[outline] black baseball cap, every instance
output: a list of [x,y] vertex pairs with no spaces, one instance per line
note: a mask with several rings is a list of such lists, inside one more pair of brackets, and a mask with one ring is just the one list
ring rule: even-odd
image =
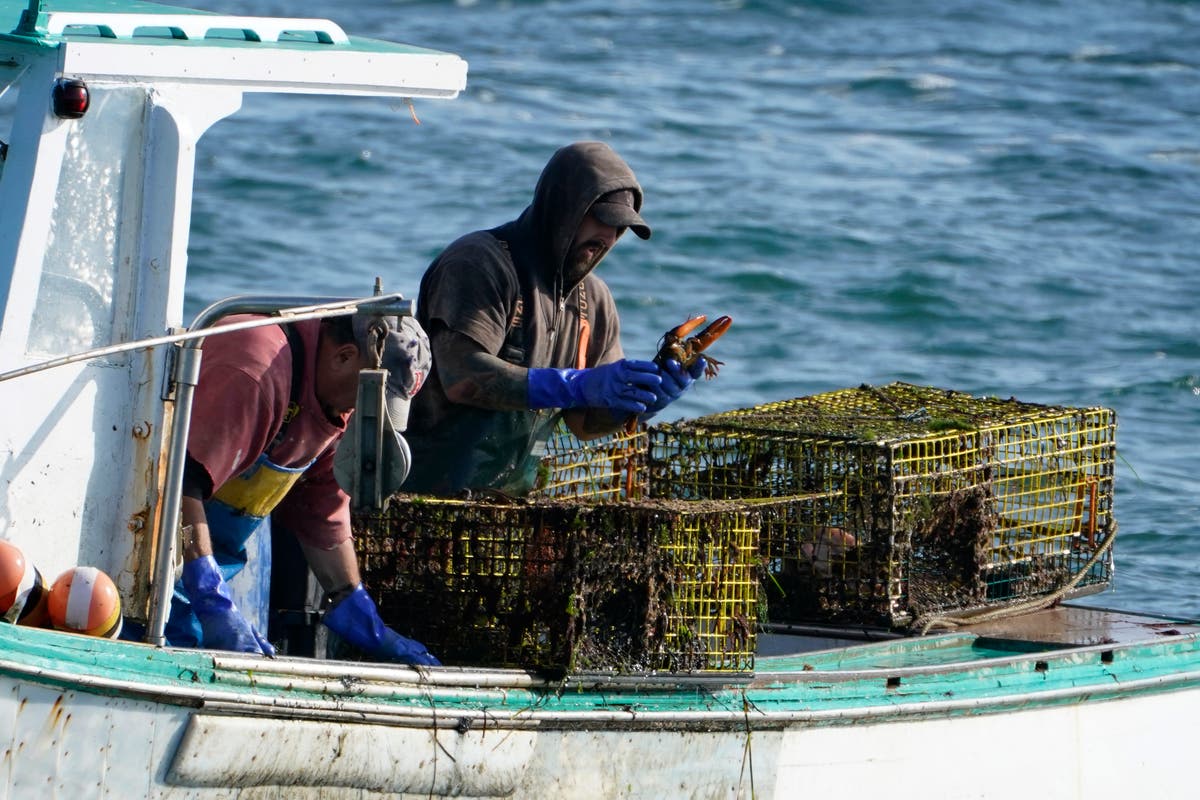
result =
[[591,205],[590,211],[601,223],[618,228],[629,228],[639,237],[644,240],[650,238],[652,232],[649,226],[640,215],[634,205],[635,196],[632,190],[617,190],[603,195]]

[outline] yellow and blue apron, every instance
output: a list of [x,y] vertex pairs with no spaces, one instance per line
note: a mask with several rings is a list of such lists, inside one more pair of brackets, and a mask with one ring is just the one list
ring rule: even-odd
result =
[[[289,326],[281,326],[288,335],[293,357],[293,373],[291,398],[285,420],[270,446],[249,468],[224,483],[204,505],[214,556],[235,603],[243,615],[263,636],[267,636],[271,573],[271,552],[270,515],[316,458],[299,467],[291,468],[278,465],[270,460],[269,453],[283,438],[288,425],[298,412],[298,400],[303,352],[298,335],[293,334]],[[165,634],[171,646],[197,647],[202,645],[201,630],[181,583],[177,580]]]

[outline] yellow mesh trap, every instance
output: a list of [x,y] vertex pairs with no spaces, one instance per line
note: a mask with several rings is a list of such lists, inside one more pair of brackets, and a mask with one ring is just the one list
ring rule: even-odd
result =
[[651,428],[650,495],[656,497],[753,501],[762,515],[763,600],[774,622],[831,622],[902,627],[932,613],[955,612],[1051,594],[1075,580],[1071,596],[1100,590],[1111,580],[1111,552],[1115,415],[1110,409],[1053,407],[897,383],[880,387],[866,386],[759,406]]
[[633,500],[646,496],[648,436],[646,426],[640,422],[633,431],[622,430],[609,436],[581,442],[561,422],[550,437],[540,466],[537,486],[531,496],[547,498],[572,498],[597,501]]
[[557,671],[747,671],[753,669],[758,588],[756,546],[762,522],[755,512],[733,503],[640,501],[598,505],[564,500],[468,501],[397,495],[382,514],[359,514],[354,519],[360,568],[386,622],[422,642],[445,663],[481,666],[511,666]]

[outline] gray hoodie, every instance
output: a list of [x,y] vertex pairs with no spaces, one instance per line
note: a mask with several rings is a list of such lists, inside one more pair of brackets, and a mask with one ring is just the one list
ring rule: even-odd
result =
[[[606,364],[622,358],[617,311],[608,287],[592,271],[568,286],[562,268],[576,233],[589,208],[601,196],[616,190],[632,190],[635,209],[641,209],[642,191],[631,169],[606,143],[582,141],[557,150],[542,171],[531,203],[517,219],[493,229],[465,235],[448,246],[432,263],[423,277],[417,304],[419,322],[431,334],[447,329],[469,337],[490,353],[518,366],[558,368]],[[404,489],[450,495],[465,489],[492,488],[521,494],[532,487],[540,451],[562,412],[492,410],[452,403],[443,392],[435,358],[431,379],[414,400],[407,436],[413,450],[413,471]],[[580,305],[585,305],[590,334],[583,359],[579,358]]]

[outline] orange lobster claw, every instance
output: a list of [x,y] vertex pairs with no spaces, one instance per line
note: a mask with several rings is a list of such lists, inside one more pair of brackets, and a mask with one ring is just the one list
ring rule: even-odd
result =
[[[731,326],[733,319],[729,316],[725,315],[720,317],[693,338],[693,350],[696,352],[701,352],[722,336]],[[699,318],[703,321],[704,317]]]
[[672,329],[667,335],[667,337],[674,337],[678,339],[682,339],[705,322],[707,319],[706,315],[700,315],[690,319]]

